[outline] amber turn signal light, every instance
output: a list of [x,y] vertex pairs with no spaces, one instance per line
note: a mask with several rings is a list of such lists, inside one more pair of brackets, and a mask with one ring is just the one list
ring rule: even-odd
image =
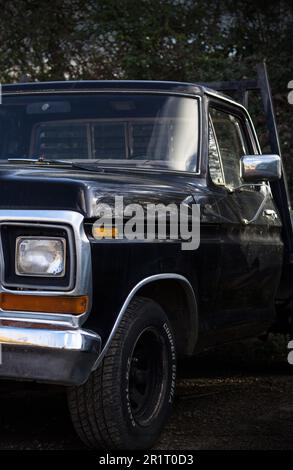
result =
[[96,239],[101,239],[105,238],[108,239],[113,238],[113,239],[118,237],[118,228],[116,227],[96,227],[94,226],[92,230],[93,237]]
[[31,312],[56,313],[78,315],[85,313],[88,306],[88,297],[86,296],[44,296],[30,295],[16,294],[2,293],[0,296],[0,307],[2,310],[13,311],[26,311]]

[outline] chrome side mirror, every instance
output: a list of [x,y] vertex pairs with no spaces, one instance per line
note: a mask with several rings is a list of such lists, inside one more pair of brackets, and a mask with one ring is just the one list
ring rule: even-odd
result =
[[244,182],[251,183],[259,183],[263,181],[275,181],[281,178],[282,174],[282,164],[280,156],[271,154],[273,155],[246,155],[241,157],[241,161],[240,166],[241,176]]

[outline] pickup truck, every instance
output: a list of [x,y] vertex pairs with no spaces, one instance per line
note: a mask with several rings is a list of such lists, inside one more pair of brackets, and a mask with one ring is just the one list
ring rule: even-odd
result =
[[[220,344],[277,331],[291,334],[292,263],[293,239],[289,199],[279,145],[266,69],[261,66],[256,80],[203,84],[151,81],[81,81],[20,83],[2,86],[0,114],[0,312],[1,378],[63,385],[67,388],[69,408],[74,426],[83,443],[93,448],[122,449],[146,449],[153,446],[170,414],[175,394],[176,361]],[[101,219],[100,206],[113,208],[117,197],[129,206],[139,206],[144,212],[149,204],[188,208],[188,224],[193,206],[200,207],[200,239],[195,249],[183,249],[182,238],[160,237],[155,229],[153,238],[126,237],[115,224],[110,227],[97,224]],[[246,105],[250,90],[261,91],[272,149],[272,154],[263,155]],[[122,225],[130,221],[130,213],[122,212]],[[172,213],[166,216],[167,229],[172,221]],[[238,94],[235,100],[221,92]],[[155,227],[161,221],[155,216]]]

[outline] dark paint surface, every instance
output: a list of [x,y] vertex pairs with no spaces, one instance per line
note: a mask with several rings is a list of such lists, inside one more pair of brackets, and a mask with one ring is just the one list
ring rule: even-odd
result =
[[[200,343],[212,343],[261,331],[272,321],[275,291],[278,285],[282,262],[282,244],[280,236],[280,223],[269,223],[262,217],[253,224],[245,226],[240,223],[241,217],[249,218],[255,213],[260,203],[261,195],[255,191],[245,191],[231,195],[224,190],[208,187],[202,178],[169,174],[108,171],[104,173],[55,168],[12,168],[2,164],[0,173],[1,209],[75,210],[83,214],[89,229],[94,219],[94,208],[97,201],[109,202],[114,194],[124,195],[126,203],[139,202],[144,206],[147,202],[178,203],[184,202],[190,204],[194,201],[201,204],[201,242],[198,250],[182,252],[180,242],[126,242],[115,240],[108,242],[91,240],[94,294],[92,312],[85,325],[101,334],[105,341],[111,330],[118,313],[131,289],[142,279],[155,274],[172,272],[185,276],[193,286],[198,296]],[[268,200],[268,208],[274,203]]]
[[[189,280],[196,294],[199,312],[199,347],[261,333],[271,324],[274,316],[274,301],[281,273],[283,260],[283,248],[280,219],[271,221],[264,217],[262,212],[255,222],[245,226],[240,220],[249,219],[256,214],[263,197],[257,188],[248,188],[231,193],[224,188],[214,186],[207,175],[207,139],[208,131],[206,113],[202,113],[200,175],[147,171],[98,169],[91,171],[42,165],[0,164],[0,209],[74,210],[83,214],[88,228],[95,219],[95,207],[98,201],[108,202],[115,194],[124,196],[125,203],[134,202],[144,205],[148,202],[170,204],[183,202],[190,205],[194,202],[201,204],[201,241],[199,249],[192,251],[182,251],[179,242],[169,243],[162,242],[146,243],[112,241],[107,243],[91,239],[94,296],[92,310],[85,326],[98,332],[106,340],[122,305],[131,289],[141,280],[151,275],[170,272],[183,275]],[[3,87],[5,92],[35,92],[67,90],[71,92],[78,89],[102,91],[112,89],[129,89],[196,94],[203,95],[204,90],[194,85],[156,82],[68,82],[62,83],[16,85]],[[270,196],[263,209],[277,209]]]
[[197,94],[206,88],[196,84],[176,82],[174,81],[144,81],[102,80],[94,81],[88,80],[83,80],[79,81],[68,81],[46,82],[36,82],[2,85],[2,93],[28,93],[61,92],[59,91],[75,92],[79,90],[95,92],[96,91],[102,91],[112,90],[116,91],[131,90],[140,91],[168,92],[170,93],[174,92],[184,94]]

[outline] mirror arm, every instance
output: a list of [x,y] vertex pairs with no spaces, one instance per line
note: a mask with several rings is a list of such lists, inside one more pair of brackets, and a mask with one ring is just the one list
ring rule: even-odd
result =
[[245,187],[262,187],[264,184],[264,182],[260,183],[244,183],[234,188],[227,186],[226,185],[226,190],[227,188],[229,194],[233,194],[235,192],[240,190]]
[[241,223],[244,225],[248,225],[252,223],[257,220],[262,211],[266,204],[268,199],[270,196],[270,191],[267,187],[266,191],[266,195],[265,193],[263,200],[260,205],[257,211],[252,219],[248,220],[244,218],[241,219]]

